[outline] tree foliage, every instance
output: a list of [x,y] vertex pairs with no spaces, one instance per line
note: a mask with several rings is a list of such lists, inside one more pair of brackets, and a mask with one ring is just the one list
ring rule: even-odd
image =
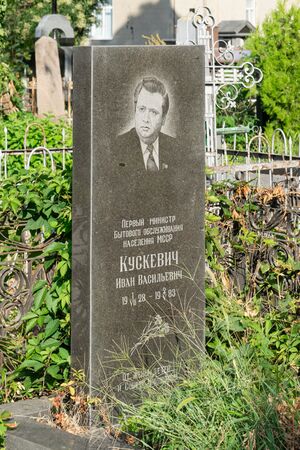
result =
[[[0,60],[6,62],[20,70],[24,63],[30,60],[30,56],[34,49],[34,32],[40,20],[43,16],[52,12],[52,4],[51,0],[44,1],[38,0],[0,0],[0,14],[1,18],[0,31],[0,49],[2,53]],[[92,24],[95,20],[95,13],[100,6],[102,0],[58,0],[58,13],[64,15],[70,20],[75,32],[76,43],[80,42],[84,36],[86,36]]]
[[[37,259],[33,266],[33,272],[37,270],[40,258],[43,258],[45,271],[47,275],[46,279],[37,279],[33,289],[33,304],[30,310],[22,319],[21,335],[17,333],[3,339],[3,350],[6,355],[14,357],[6,358],[0,369],[0,403],[4,402],[12,396],[17,396],[21,393],[27,397],[34,393],[52,389],[60,382],[68,378],[70,361],[70,313],[71,219],[71,160],[67,157],[65,170],[58,169],[54,172],[49,168],[41,168],[41,158],[38,159],[31,170],[27,171],[17,163],[9,177],[0,182],[0,198],[4,200],[0,206],[0,224],[2,233],[9,233],[10,239],[20,243],[21,229],[17,224],[22,223],[29,234],[30,243],[36,250],[34,254]],[[41,230],[48,245],[41,248],[35,244],[41,234]],[[3,263],[3,254],[7,248],[7,243],[2,241],[0,246],[2,254],[1,258]],[[16,227],[7,231],[4,224],[12,224]]]
[[264,77],[262,82],[258,88],[258,93],[260,97],[264,113],[266,113],[268,125],[273,128],[279,127],[289,133],[299,130],[300,122],[300,61],[298,57],[300,50],[300,8],[296,6],[287,7],[286,1],[280,1],[275,9],[265,20],[261,26],[253,34],[247,41],[247,48],[251,50],[251,57],[256,66],[262,69]]

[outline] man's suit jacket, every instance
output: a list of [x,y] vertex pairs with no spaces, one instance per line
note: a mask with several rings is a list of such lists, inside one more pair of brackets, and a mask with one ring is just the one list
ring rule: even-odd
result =
[[[135,127],[129,131],[117,137],[113,149],[112,149],[115,155],[116,163],[121,167],[134,170],[146,171],[142,152],[139,138],[136,132]],[[160,132],[159,137],[159,163],[160,171],[174,167],[174,162],[178,156],[176,146],[176,139]]]

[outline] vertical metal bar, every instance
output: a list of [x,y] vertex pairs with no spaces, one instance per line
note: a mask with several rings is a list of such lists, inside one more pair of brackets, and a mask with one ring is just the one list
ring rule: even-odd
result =
[[65,128],[63,128],[62,131],[62,141],[63,147],[62,158],[62,162],[63,170],[65,170]]
[[[248,158],[248,153],[249,143],[248,134],[246,131],[245,136],[245,146],[247,154],[245,160],[246,162]],[[246,173],[246,177],[245,177],[247,181],[248,181],[247,171]],[[250,148],[249,151],[250,153]]]
[[71,119],[71,95],[72,83],[73,83],[70,79],[67,84],[67,90],[68,106],[68,119]]
[[37,86],[36,79],[37,78],[33,77],[31,83],[31,89],[32,93],[31,98],[31,105],[32,113],[35,114],[37,113],[37,103],[36,99],[37,95],[36,96],[37,92],[36,93]]
[[[292,137],[289,137],[289,160],[292,161],[293,157],[293,144]],[[290,178],[294,177],[293,176],[293,170],[294,169],[290,168]]]
[[258,152],[261,152],[261,148],[262,136],[262,130],[260,127],[258,137]]
[[52,14],[57,14],[57,0],[52,0]]
[[[271,189],[273,186],[273,170],[271,169],[269,169],[269,185]],[[270,163],[272,162],[271,151],[270,145],[268,145],[268,162]]]
[[7,178],[7,162],[8,144],[8,131],[7,127],[4,127],[5,143],[5,147],[4,164],[4,178]]
[[24,139],[24,166],[26,170],[27,164],[27,132],[28,132],[27,130],[28,126],[25,130]]
[[[4,157],[2,150],[0,148],[0,180],[2,180],[2,160]],[[5,130],[4,132],[4,137],[5,135]]]
[[[31,232],[28,230],[23,230],[21,234],[21,239],[24,244],[27,245],[30,243],[31,236]],[[23,255],[24,257],[24,271],[27,277],[29,276],[29,265],[28,256],[28,252],[24,251]]]
[[288,148],[290,144],[290,139],[292,138],[289,138],[288,141],[288,147],[286,144],[284,147],[284,156],[286,157],[288,154]]
[[224,140],[224,145],[223,143],[224,152],[225,160],[225,164],[228,165],[228,159],[227,146],[225,138],[225,134],[223,138]]
[[[47,145],[46,142],[46,136],[45,132],[44,127],[40,127],[42,128],[43,138],[43,146],[45,149]],[[44,167],[46,167],[46,152],[43,148],[43,159]]]
[[[250,164],[250,158],[251,160],[250,151],[251,140],[248,142],[247,140],[246,145],[246,149],[247,153],[246,160],[247,164]],[[249,173],[247,170],[245,176],[247,183],[249,180]]]
[[207,54],[206,63],[209,67],[209,78],[211,78],[211,89],[212,89],[210,101],[211,125],[211,145],[212,155],[215,161],[215,165],[218,165],[217,149],[216,114],[216,100],[217,90],[215,69],[214,40],[214,25],[209,30],[205,27],[206,49]]

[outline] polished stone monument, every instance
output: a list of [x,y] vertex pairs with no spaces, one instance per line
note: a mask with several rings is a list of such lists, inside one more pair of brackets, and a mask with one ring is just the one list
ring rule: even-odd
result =
[[[75,368],[84,368],[89,386],[98,387],[104,372],[108,375],[119,372],[113,384],[117,392],[132,392],[147,379],[159,380],[170,375],[174,369],[172,362],[177,349],[184,353],[184,333],[188,328],[186,317],[197,329],[199,342],[203,342],[204,288],[204,102],[204,48],[200,46],[122,47],[84,47],[75,49],[74,62],[74,162],[73,185],[73,270],[72,293],[72,363]],[[144,368],[139,376],[128,371],[111,355],[125,349],[132,361]]]

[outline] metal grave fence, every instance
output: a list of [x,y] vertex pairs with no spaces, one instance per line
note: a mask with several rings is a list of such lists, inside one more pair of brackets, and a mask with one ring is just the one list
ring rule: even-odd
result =
[[[299,178],[300,172],[300,153],[299,148],[300,138],[288,139],[281,130],[276,130],[270,142],[258,129],[247,127],[236,127],[235,129],[217,128],[217,114],[235,107],[241,89],[249,89],[260,83],[263,77],[262,71],[249,62],[244,62],[239,65],[235,62],[235,55],[234,48],[230,43],[215,38],[216,34],[215,19],[208,7],[202,7],[195,10],[191,10],[187,16],[178,20],[176,43],[180,45],[203,45],[205,49],[205,76],[206,80],[205,103],[206,151],[206,164],[212,179],[217,180],[235,177],[249,181],[270,187],[276,182],[286,180],[286,175]],[[244,136],[244,144],[242,149],[236,147],[237,137]],[[280,137],[284,145],[278,147],[278,137]],[[231,133],[231,149],[228,145],[228,137]],[[293,149],[294,145],[298,145],[297,150]]]
[[[286,255],[286,261],[290,258],[299,260],[300,210],[299,176],[300,168],[300,136],[288,139],[282,130],[276,130],[270,142],[259,129],[248,127],[239,127],[235,129],[217,128],[217,110],[223,110],[233,106],[237,98],[240,88],[249,88],[260,82],[262,78],[261,71],[248,62],[234,66],[234,52],[230,45],[222,41],[215,40],[215,20],[208,8],[202,8],[179,20],[177,28],[177,44],[205,46],[206,95],[205,94],[206,160],[209,173],[208,178],[220,181],[230,178],[242,180],[255,186],[257,190],[252,192],[255,211],[249,213],[245,219],[249,230],[266,238],[275,237],[277,244],[273,246],[260,247],[259,251],[253,246],[248,253],[237,253],[230,243],[234,242],[236,230],[220,226],[220,233],[228,243],[224,259],[234,284],[244,287],[247,280],[251,279],[257,287],[263,280],[261,261],[266,261],[276,269],[278,255]],[[14,333],[20,325],[24,314],[30,309],[33,300],[32,288],[36,280],[45,279],[50,283],[52,274],[46,271],[44,266],[43,251],[58,237],[54,236],[45,241],[42,228],[38,240],[33,240],[29,232],[24,229],[24,223],[10,223],[6,221],[0,224],[0,336],[8,333]],[[55,154],[62,154],[61,166],[64,170],[67,156],[72,153],[72,149],[65,146],[65,131],[62,129],[62,148],[53,149],[47,148],[45,132],[39,124],[30,124],[25,131],[23,149],[12,150],[8,148],[8,130],[4,129],[5,139],[4,149],[0,150],[0,180],[7,178],[9,164],[13,157],[19,156],[25,169],[30,169],[34,156],[40,155],[43,165],[56,169]],[[40,146],[33,149],[27,149],[27,138],[29,129],[35,125],[41,128],[43,138]],[[295,293],[299,292],[299,279],[292,281],[286,279],[284,286]],[[237,197],[234,191],[228,191],[226,195],[241,203],[247,201],[245,197]],[[210,211],[217,215],[220,214],[220,205],[209,205]],[[16,242],[8,237],[16,232],[19,227],[20,240]]]

